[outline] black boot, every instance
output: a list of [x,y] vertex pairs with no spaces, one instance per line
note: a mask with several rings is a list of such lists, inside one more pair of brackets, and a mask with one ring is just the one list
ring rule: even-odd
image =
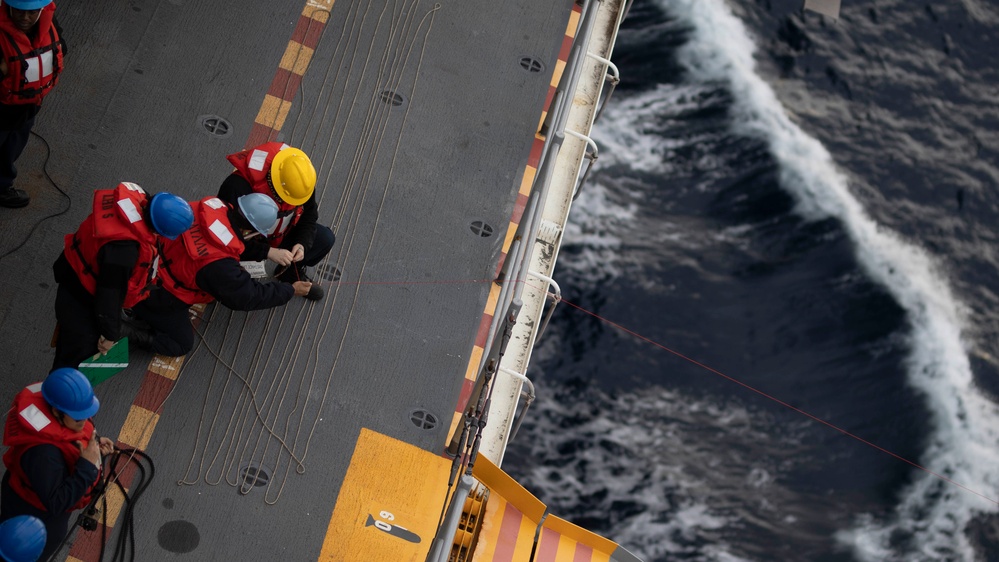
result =
[[31,199],[25,191],[11,187],[0,188],[0,206],[10,208],[19,208],[27,206]]
[[130,346],[135,346],[147,350],[152,350],[155,334],[151,328],[141,326],[135,320],[127,319],[122,319],[120,326],[120,336],[129,338]]

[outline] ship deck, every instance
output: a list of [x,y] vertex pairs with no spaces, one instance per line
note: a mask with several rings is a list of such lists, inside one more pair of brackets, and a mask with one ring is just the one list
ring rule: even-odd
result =
[[[196,321],[196,348],[182,363],[156,360],[148,353],[133,349],[129,368],[96,388],[103,405],[95,420],[100,433],[146,451],[155,463],[156,477],[135,509],[135,530],[139,560],[173,560],[183,553],[201,560],[343,560],[334,544],[364,524],[348,515],[369,508],[396,514],[395,523],[418,534],[424,554],[431,538],[417,528],[435,527],[447,488],[421,491],[439,499],[432,513],[413,513],[382,484],[437,481],[420,473],[424,458],[441,458],[460,401],[467,397],[467,374],[489,305],[490,288],[522,204],[521,186],[572,11],[572,0],[487,2],[470,0],[335,2],[134,0],[127,3],[67,3],[56,10],[69,46],[66,71],[40,113],[33,137],[18,164],[19,183],[34,199],[25,210],[0,209],[4,231],[0,255],[26,243],[1,261],[0,338],[4,343],[2,393],[9,401],[21,387],[44,378],[52,361],[55,288],[51,268],[64,239],[89,213],[92,190],[131,180],[151,192],[170,191],[194,200],[214,193],[231,170],[225,155],[272,139],[305,149],[319,170],[320,221],[334,229],[338,242],[318,275],[327,297],[316,304],[298,298],[279,310],[242,313],[211,304]],[[58,559],[96,560],[99,533],[78,530]],[[73,201],[67,212],[35,224],[68,206],[43,169],[46,162],[50,177]],[[228,124],[211,132],[204,122],[219,117]],[[369,551],[366,560],[403,560]],[[343,481],[350,475],[353,491],[345,495]],[[414,424],[430,414],[437,423]],[[259,468],[261,479],[244,480]]]

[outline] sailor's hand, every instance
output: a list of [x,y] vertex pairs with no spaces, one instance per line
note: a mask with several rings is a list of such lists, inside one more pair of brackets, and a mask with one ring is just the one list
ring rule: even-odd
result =
[[295,296],[304,297],[309,294],[312,286],[311,282],[302,281],[298,281],[292,284],[294,288],[295,292]]
[[114,444],[112,440],[106,437],[99,437],[99,448],[102,456],[106,456],[111,454],[114,450]]
[[292,260],[295,262],[299,262],[304,258],[304,254],[305,250],[303,244],[295,244],[292,248],[291,252],[292,254]]
[[293,261],[293,255],[291,251],[279,248],[270,248],[268,251],[267,258],[271,261],[282,266],[289,266]]
[[99,351],[101,355],[105,355],[114,345],[117,342],[110,340],[106,339],[104,336],[100,336],[97,345]]
[[100,467],[101,455],[100,444],[95,430],[88,444],[85,448],[82,446],[82,442],[78,441],[76,442],[81,451],[81,455],[82,457],[96,466]]

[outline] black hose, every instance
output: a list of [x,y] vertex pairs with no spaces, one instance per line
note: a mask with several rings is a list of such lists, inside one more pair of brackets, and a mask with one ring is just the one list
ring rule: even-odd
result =
[[25,237],[18,245],[0,255],[0,260],[12,254],[23,247],[29,240],[39,226],[48,219],[60,216],[68,212],[72,204],[72,199],[69,194],[60,187],[54,180],[49,173],[47,166],[51,155],[51,149],[46,139],[33,131],[30,132],[44,143],[46,150],[46,155],[43,164],[43,171],[45,175],[55,188],[64,196],[67,201],[66,208],[56,213],[50,214],[40,219],[34,224]]

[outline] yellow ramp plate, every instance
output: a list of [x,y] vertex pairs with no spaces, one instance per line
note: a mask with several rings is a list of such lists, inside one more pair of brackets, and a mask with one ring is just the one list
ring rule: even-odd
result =
[[429,552],[447,489],[450,461],[399,440],[362,428],[328,528],[319,560],[326,562],[353,562],[363,560],[408,561],[423,562]]

